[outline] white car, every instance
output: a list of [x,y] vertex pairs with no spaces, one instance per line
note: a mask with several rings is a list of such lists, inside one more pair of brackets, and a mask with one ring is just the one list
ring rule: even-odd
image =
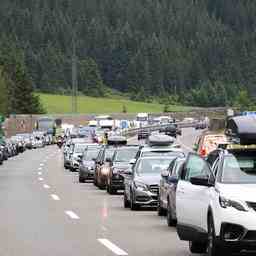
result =
[[176,198],[177,222],[177,231],[181,240],[189,241],[189,246],[192,253],[206,253],[210,256],[219,256],[224,254],[229,255],[233,252],[238,253],[242,251],[256,251],[256,146],[248,146],[230,145],[225,149],[218,149],[209,154],[207,161],[198,155],[191,152],[188,156],[180,180],[177,187]]

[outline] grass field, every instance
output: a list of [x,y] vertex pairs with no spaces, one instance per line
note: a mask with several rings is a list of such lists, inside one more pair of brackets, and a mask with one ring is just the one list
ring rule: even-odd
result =
[[[126,107],[128,113],[149,112],[154,113],[159,112],[163,112],[164,106],[160,104],[139,102],[123,99],[96,98],[92,97],[82,96],[78,96],[78,113],[117,113],[122,112],[123,106],[127,106]],[[42,103],[47,113],[71,113],[71,97],[69,96],[58,95],[46,94],[41,94],[41,93],[37,95],[39,95]],[[179,106],[170,106],[169,109],[171,112],[188,111],[191,109],[189,107]]]

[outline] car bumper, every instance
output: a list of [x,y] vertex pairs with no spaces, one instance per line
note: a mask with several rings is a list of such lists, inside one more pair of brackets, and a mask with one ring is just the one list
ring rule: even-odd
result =
[[124,180],[121,178],[114,178],[116,179],[112,179],[111,182],[111,187],[117,190],[124,190]]
[[81,178],[88,179],[94,179],[95,171],[96,170],[85,170],[82,168],[81,167],[79,171],[79,175]]
[[135,192],[134,197],[135,195],[135,203],[139,205],[149,206],[156,207],[158,203],[158,194],[153,193],[149,191],[143,191],[136,189]]

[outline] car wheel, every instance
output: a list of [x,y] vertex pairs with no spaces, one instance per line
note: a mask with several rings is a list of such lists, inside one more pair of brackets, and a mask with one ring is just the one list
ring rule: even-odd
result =
[[158,216],[165,216],[166,214],[166,210],[162,207],[160,197],[159,195],[158,199],[158,203],[157,210]]
[[224,249],[217,245],[216,240],[216,238],[214,224],[212,216],[209,216],[208,221],[208,240],[206,248],[207,256],[219,256],[224,255],[225,251],[224,253]]
[[130,208],[133,212],[134,211],[139,209],[139,205],[134,202],[134,197],[132,193],[131,192],[131,197]]
[[189,244],[189,248],[191,253],[195,253],[202,254],[206,252],[207,243],[206,245],[206,243],[198,242],[190,241]]
[[124,201],[124,208],[129,208],[130,206],[130,202],[128,201],[126,193],[124,191],[123,203]]
[[172,212],[171,207],[168,199],[167,210],[167,224],[169,227],[174,226],[176,225],[176,221],[172,216]]
[[111,195],[116,194],[116,191],[110,186],[112,185],[107,185],[107,189],[108,191],[107,192]]

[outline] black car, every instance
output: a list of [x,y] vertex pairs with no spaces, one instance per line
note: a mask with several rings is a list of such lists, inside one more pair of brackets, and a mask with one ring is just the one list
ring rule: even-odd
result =
[[184,158],[177,158],[173,160],[167,170],[162,172],[162,177],[160,181],[159,195],[158,200],[158,216],[162,216],[167,214],[167,222],[168,226],[173,226],[176,222],[176,190],[181,171],[183,166],[185,162],[185,156],[184,154]]
[[176,138],[178,136],[176,135],[181,135],[181,130],[178,126],[177,124],[171,124],[161,130],[161,132],[162,132],[166,135]]
[[4,160],[3,155],[2,147],[0,145],[0,166],[2,164]]
[[131,167],[130,161],[134,158],[137,153],[139,149],[139,146],[135,146],[129,145],[131,146],[124,146],[117,149],[116,150],[110,164],[111,167],[109,172],[107,176],[107,192],[110,194],[114,194],[119,190],[123,190],[124,188],[124,176],[123,178],[124,171]]
[[145,129],[141,128],[138,132],[138,140],[145,139],[146,139],[150,136],[150,132],[149,129]]

